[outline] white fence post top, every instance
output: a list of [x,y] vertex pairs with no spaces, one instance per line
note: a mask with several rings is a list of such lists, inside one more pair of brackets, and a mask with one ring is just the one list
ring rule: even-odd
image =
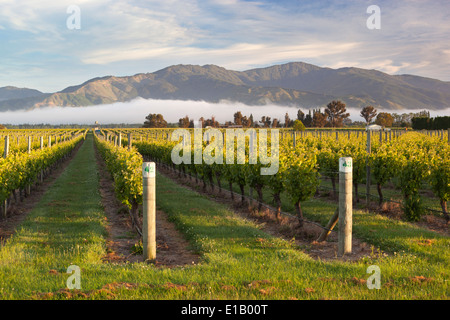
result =
[[143,172],[143,178],[154,178],[156,174],[155,169],[155,163],[153,162],[145,162],[144,161],[142,170]]
[[350,157],[343,157],[339,159],[339,172],[352,172],[352,158]]

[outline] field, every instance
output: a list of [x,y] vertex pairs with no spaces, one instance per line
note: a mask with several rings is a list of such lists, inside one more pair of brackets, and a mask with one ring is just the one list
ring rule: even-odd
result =
[[[25,142],[11,141],[9,155],[0,161],[0,171],[2,210],[0,222],[0,299],[9,300],[23,299],[50,300],[80,299],[257,300],[317,300],[321,299],[380,300],[448,300],[450,247],[446,207],[450,192],[450,146],[444,135],[432,136],[417,132],[372,138],[371,153],[367,153],[367,138],[363,132],[300,135],[282,131],[278,150],[270,149],[276,142],[269,138],[267,148],[279,161],[278,174],[263,176],[259,172],[268,162],[249,163],[250,145],[247,140],[243,165],[236,154],[234,164],[196,163],[192,152],[192,164],[173,164],[170,153],[179,142],[167,140],[170,130],[131,129],[121,130],[108,129],[95,134],[90,130],[71,130],[57,134],[68,137],[43,146],[33,145],[29,153]],[[337,255],[337,234],[333,231],[325,242],[317,242],[318,237],[338,206],[338,163],[341,156],[353,157],[354,194],[353,215],[353,252],[342,257]],[[143,262],[140,234],[142,230],[142,162],[156,161],[157,251],[156,262]],[[70,287],[68,266],[79,266],[78,288]],[[380,287],[370,289],[371,265],[380,269]],[[55,136],[44,132],[9,132],[10,136]],[[370,195],[366,200],[367,164],[370,168]],[[202,151],[210,150],[205,142]]]

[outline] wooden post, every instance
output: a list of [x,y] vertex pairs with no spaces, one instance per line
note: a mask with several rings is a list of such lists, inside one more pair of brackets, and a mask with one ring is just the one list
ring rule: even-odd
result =
[[[249,131],[251,132],[249,138],[249,165],[251,157],[254,157],[255,151],[255,143],[256,138],[254,134],[254,131]],[[251,208],[253,205],[253,189],[250,185],[249,188],[249,193],[250,200],[249,202]],[[295,147],[295,138],[294,139],[294,149]],[[295,137],[295,132],[293,133],[293,137]]]
[[[9,140],[10,140],[8,135],[6,136],[5,137],[4,153],[3,156],[5,158],[7,158],[9,153]],[[8,201],[9,200],[5,199],[3,205],[4,212],[3,213],[5,220],[7,217]]]
[[48,147],[51,148],[52,144],[52,140],[50,135],[48,138]]
[[352,157],[344,157],[339,159],[339,217],[338,246],[338,257],[352,252]]
[[369,130],[367,130],[367,142],[366,149],[367,153],[366,166],[366,204],[368,207],[370,200],[370,173],[369,156],[371,152],[371,131]]
[[30,154],[31,152],[31,136],[28,136],[27,139],[27,153]]
[[326,229],[323,230],[317,241],[320,242],[322,242],[326,240],[328,236],[331,232],[337,223],[338,222],[339,214],[339,208],[337,208],[329,221],[326,226]]
[[40,138],[40,150],[43,150],[44,146],[44,142],[43,137],[42,135]]
[[118,138],[118,146],[121,147],[122,147],[122,141],[121,143],[122,137],[122,136],[120,132],[119,131]]
[[145,162],[143,165],[143,255],[144,261],[150,262],[156,260],[156,210],[155,181],[156,173],[155,162]]
[[296,147],[296,131],[294,131],[293,134],[293,146],[295,150]]
[[128,133],[128,150],[131,151],[132,143],[132,134],[130,133]]
[[5,136],[4,152],[3,157],[6,158],[7,158],[8,154],[9,154],[9,150],[10,140],[9,136]]

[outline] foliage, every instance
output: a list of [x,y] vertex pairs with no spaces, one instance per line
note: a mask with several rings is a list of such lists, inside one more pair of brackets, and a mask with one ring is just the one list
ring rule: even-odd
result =
[[303,124],[301,120],[296,119],[294,122],[293,127],[294,131],[302,131],[306,130],[306,128],[304,124]]
[[384,127],[391,127],[393,124],[394,120],[393,116],[390,113],[382,112],[377,115],[375,122],[377,124]]
[[338,100],[334,100],[328,104],[325,110],[325,114],[329,123],[331,127],[342,127],[343,125],[343,120],[349,117],[351,115],[350,114],[346,112],[346,105],[342,102]]
[[146,117],[146,121],[144,123],[143,127],[146,128],[163,128],[167,127],[167,122],[161,114],[150,114]]
[[369,125],[371,123],[372,119],[376,117],[377,113],[377,111],[374,107],[369,105],[363,108],[360,113],[361,117],[363,117],[365,120],[367,125]]

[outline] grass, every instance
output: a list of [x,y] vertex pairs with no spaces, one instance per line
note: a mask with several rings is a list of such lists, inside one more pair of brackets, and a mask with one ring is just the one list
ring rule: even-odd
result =
[[[169,269],[141,263],[127,264],[103,263],[101,257],[106,254],[105,237],[105,219],[98,190],[98,173],[95,163],[92,135],[88,135],[86,141],[65,171],[48,191],[17,231],[0,250],[0,299],[315,299],[448,299],[449,258],[449,239],[404,223],[359,211],[355,212],[355,232],[369,241],[395,253],[388,256],[375,253],[357,262],[325,262],[312,259],[292,242],[282,240],[266,233],[256,224],[236,216],[228,208],[182,186],[161,175],[157,174],[157,205],[188,239],[192,249],[201,254],[202,258],[199,264]],[[325,201],[313,200],[304,203],[304,208],[310,218],[326,222],[335,206]],[[367,266],[377,264],[381,270],[381,290],[369,290],[365,283]],[[68,290],[65,285],[69,275],[65,272],[71,263],[81,267],[81,290]]]

